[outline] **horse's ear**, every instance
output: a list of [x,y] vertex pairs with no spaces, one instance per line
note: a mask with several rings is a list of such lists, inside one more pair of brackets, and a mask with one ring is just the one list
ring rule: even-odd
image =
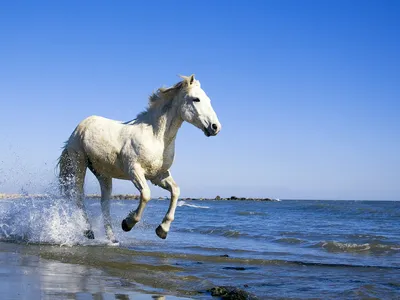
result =
[[188,79],[189,86],[193,84],[195,80],[195,76],[193,73]]
[[191,86],[195,81],[195,76],[193,73],[191,76],[187,76],[179,75],[184,81],[185,82],[187,86]]

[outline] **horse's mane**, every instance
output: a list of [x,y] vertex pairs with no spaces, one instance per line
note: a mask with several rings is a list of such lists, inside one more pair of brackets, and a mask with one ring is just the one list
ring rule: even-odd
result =
[[159,88],[149,96],[149,101],[148,106],[146,110],[137,115],[137,117],[133,120],[122,123],[127,125],[133,124],[147,115],[149,111],[152,111],[158,109],[162,110],[171,106],[171,102],[175,97],[178,92],[182,90],[191,88],[189,81],[190,77],[180,76],[183,80],[170,87],[163,87]]
[[173,100],[176,95],[185,85],[185,81],[181,81],[170,87],[162,87],[158,89],[150,95],[149,99],[149,103],[148,110],[150,109],[154,109],[158,107],[163,106],[169,102]]

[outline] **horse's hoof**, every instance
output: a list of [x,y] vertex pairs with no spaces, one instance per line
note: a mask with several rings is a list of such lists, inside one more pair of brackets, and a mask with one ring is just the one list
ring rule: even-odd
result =
[[156,231],[155,231],[158,237],[162,239],[166,239],[168,232],[164,231],[164,230],[161,226],[160,224],[156,229]]
[[134,226],[129,227],[128,224],[128,222],[124,219],[122,222],[121,226],[122,228],[125,232],[129,232],[133,227]]
[[94,234],[92,230],[88,230],[84,231],[84,236],[89,239],[95,239],[95,238]]
[[116,247],[120,245],[119,241],[115,239],[111,240],[110,241],[109,246],[111,246]]

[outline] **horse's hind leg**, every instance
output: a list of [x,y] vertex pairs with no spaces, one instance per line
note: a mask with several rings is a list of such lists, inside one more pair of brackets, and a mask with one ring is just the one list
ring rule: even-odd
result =
[[170,174],[170,172],[168,171],[152,182],[155,184],[166,190],[170,191],[171,195],[170,205],[166,214],[162,222],[156,229],[156,233],[159,238],[165,239],[169,231],[171,223],[174,219],[175,212],[180,192],[179,188]]
[[100,176],[96,176],[99,181],[101,189],[101,207],[104,221],[104,225],[107,237],[112,243],[118,243],[114,235],[111,223],[110,208],[110,199],[112,191],[112,178],[109,178]]
[[84,231],[84,235],[89,239],[94,239],[94,234],[91,228],[91,225],[88,218],[84,202],[84,181],[86,173],[87,164],[85,156],[81,153],[76,153],[75,171],[76,203],[79,209],[81,209],[84,218],[89,228]]
[[90,228],[90,224],[87,215],[84,205],[84,181],[86,172],[87,162],[86,158],[84,153],[75,151],[74,149],[69,149],[67,146],[63,151],[60,157],[59,163],[60,171],[59,178],[61,191],[68,199],[75,200],[78,207],[82,212],[84,218],[89,227],[84,233],[88,238],[93,239],[94,235]]

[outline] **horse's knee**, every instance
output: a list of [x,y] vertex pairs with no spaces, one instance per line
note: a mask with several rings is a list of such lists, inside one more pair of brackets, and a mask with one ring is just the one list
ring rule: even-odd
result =
[[151,196],[150,189],[148,188],[144,188],[141,192],[141,200],[147,203],[150,200]]

